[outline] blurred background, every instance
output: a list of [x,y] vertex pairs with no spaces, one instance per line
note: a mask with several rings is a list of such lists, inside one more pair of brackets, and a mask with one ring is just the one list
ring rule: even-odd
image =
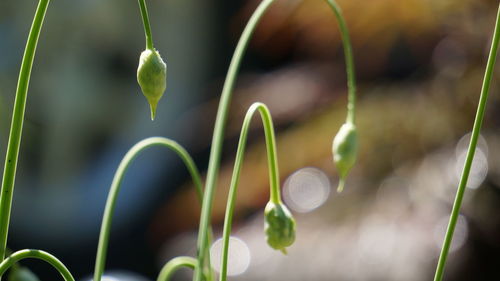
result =
[[[498,5],[494,0],[340,0],[352,37],[359,85],[357,115],[360,143],[359,157],[342,194],[335,193],[338,178],[332,162],[331,143],[346,115],[346,76],[341,42],[336,20],[325,2],[317,0],[277,0],[259,25],[245,57],[235,89],[226,136],[222,166],[213,214],[215,238],[220,238],[226,198],[241,123],[247,108],[256,100],[268,104],[275,122],[284,200],[297,218],[297,241],[286,256],[267,248],[263,232],[263,210],[269,195],[264,141],[260,120],[254,122],[243,169],[231,245],[230,280],[416,280],[432,280],[470,135]],[[148,136],[166,136],[179,142],[191,153],[202,172],[206,170],[215,115],[224,77],[239,35],[259,0],[215,1],[147,1],[155,44],[168,65],[167,91],[160,102],[156,121],[150,122],[149,108],[135,79],[138,58],[145,45],[138,5],[133,1],[68,0],[51,1],[33,66],[8,245],[11,249],[36,248],[48,250],[64,261],[78,280],[91,280],[103,207],[115,169],[130,146]],[[175,255],[194,255],[199,211],[192,183],[179,158],[163,148],[150,148],[133,162],[125,179],[113,223],[107,265],[112,280],[154,280],[163,264]],[[499,76],[496,70],[481,137],[446,270],[446,280],[500,280],[500,143]],[[21,58],[37,1],[0,1],[0,155],[5,155],[12,106]],[[60,280],[50,266],[36,262],[23,262],[44,280]],[[178,272],[175,280],[191,280],[191,271]],[[211,254],[216,265],[220,242],[214,241]]]

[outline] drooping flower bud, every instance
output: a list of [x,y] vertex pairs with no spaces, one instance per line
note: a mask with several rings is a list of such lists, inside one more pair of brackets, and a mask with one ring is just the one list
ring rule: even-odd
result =
[[8,278],[8,281],[40,281],[40,280],[32,271],[25,267],[13,267],[10,271]]
[[340,192],[342,191],[344,186],[345,180],[350,170],[354,165],[356,160],[357,154],[358,143],[357,136],[357,130],[355,125],[351,122],[347,122],[342,125],[339,131],[335,137],[333,141],[332,149],[334,162],[337,168],[340,177],[339,181],[339,185],[337,191]]
[[156,112],[156,107],[166,88],[166,80],[167,66],[156,49],[146,49],[141,53],[137,73],[137,79],[142,91],[150,106],[151,112],[151,119],[154,120]]
[[292,245],[295,240],[295,226],[296,224],[294,219],[287,207],[283,203],[276,204],[272,202],[268,202],[266,206],[264,215],[265,219],[265,229],[266,239],[269,246],[286,254],[286,248]]

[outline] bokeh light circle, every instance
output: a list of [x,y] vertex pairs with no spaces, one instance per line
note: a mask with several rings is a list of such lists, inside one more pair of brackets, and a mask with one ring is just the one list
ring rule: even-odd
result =
[[[250,265],[251,259],[250,249],[244,241],[238,238],[231,236],[229,242],[228,264],[227,269],[227,276],[233,276],[240,275],[246,271]],[[210,252],[210,257],[213,269],[219,272],[221,263],[222,252],[223,242],[222,238],[214,242],[211,247]]]
[[304,213],[309,212],[319,207],[325,203],[329,196],[331,189],[331,185],[329,179],[324,172],[319,169],[312,167],[307,167],[299,170],[289,176],[284,185],[283,190],[283,197],[286,204],[294,211]]

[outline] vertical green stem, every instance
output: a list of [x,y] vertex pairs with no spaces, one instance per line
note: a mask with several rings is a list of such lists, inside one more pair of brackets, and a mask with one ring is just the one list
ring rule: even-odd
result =
[[21,139],[26,103],[28,87],[37,44],[43,22],[49,2],[49,0],[40,0],[36,11],[27,42],[22,61],[17,87],[9,136],[9,140],[6,154],[5,163],[0,196],[0,262],[4,259],[8,234],[11,209],[19,151]]
[[17,251],[4,260],[0,264],[0,277],[12,266],[21,260],[29,258],[33,258],[42,260],[48,263],[54,267],[61,275],[65,281],[76,281],[72,275],[66,267],[62,262],[52,255],[44,251],[29,249]]
[[194,280],[198,281],[202,281],[202,276],[201,267],[205,264],[204,255],[209,246],[206,239],[208,231],[216,182],[219,169],[225,127],[234,84],[242,58],[254,29],[264,13],[275,0],[263,0],[258,7],[250,19],[241,36],[231,61],[222,92],[217,114],[212,142],[208,169],[206,183],[203,200],[202,209],[199,227],[197,252],[198,260],[198,265],[195,270],[194,276]]
[[[103,217],[100,234],[93,281],[100,281],[104,270],[107,251],[112,220],[117,199],[125,173],[132,162],[141,152],[147,148],[154,146],[164,146],[175,152],[182,160],[188,169],[195,185],[198,196],[201,202],[202,192],[202,183],[200,174],[194,162],[185,149],[176,142],[166,138],[158,137],[153,137],[142,140],[131,148],[124,157],[119,166],[115,174],[109,193]],[[208,255],[208,251],[203,254]]]
[[146,48],[152,50],[153,50],[154,46],[153,45],[153,41],[150,23],[147,9],[146,5],[145,0],[138,0],[140,8],[142,18],[143,22],[146,40]]
[[489,55],[484,78],[478,107],[473,127],[472,134],[464,166],[453,206],[451,213],[449,222],[436,270],[434,280],[439,281],[443,280],[444,270],[450,247],[453,237],[455,228],[459,214],[462,201],[466,187],[475,152],[479,135],[483,121],[485,110],[487,100],[496,59],[500,37],[500,4],[497,14],[496,23]]
[[239,141],[228,197],[225,216],[223,234],[223,243],[220,272],[220,281],[227,281],[227,270],[229,243],[235,204],[239,180],[242,166],[248,133],[253,115],[258,110],[261,116],[264,128],[265,134],[270,182],[270,201],[277,204],[281,203],[279,184],[279,171],[278,167],[275,137],[271,115],[267,107],[261,103],[254,103],[249,109],[244,119]]
[[348,84],[348,103],[347,107],[348,111],[347,116],[347,122],[351,123],[355,123],[355,114],[356,92],[356,87],[355,68],[352,47],[348,30],[347,25],[343,16],[342,11],[339,5],[333,0],[326,0],[326,1],[333,11],[338,21],[339,27],[341,34],[345,58],[347,76]]

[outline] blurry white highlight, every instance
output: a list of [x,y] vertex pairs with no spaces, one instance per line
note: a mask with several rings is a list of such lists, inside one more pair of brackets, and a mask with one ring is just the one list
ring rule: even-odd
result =
[[[229,243],[228,264],[227,275],[232,276],[239,275],[245,272],[248,268],[250,264],[251,260],[251,256],[249,248],[245,242],[235,237],[230,237]],[[210,257],[213,269],[219,272],[221,263],[223,241],[222,238],[214,242],[211,247],[210,252]]]
[[[467,188],[475,189],[479,187],[485,179],[487,175],[488,171],[488,163],[487,158],[484,153],[480,149],[476,149],[475,155],[472,164],[469,176],[467,183]],[[465,150],[457,159],[456,166],[456,176],[458,180],[461,176],[462,172],[464,166],[467,153]]]
[[[469,230],[467,219],[463,215],[459,215],[456,225],[452,242],[450,246],[450,252],[453,252],[461,248],[465,243],[467,241]],[[445,216],[439,220],[434,230],[434,238],[437,249],[441,249],[444,238],[447,228],[449,221],[449,216]]]
[[[467,188],[475,189],[479,187],[485,179],[487,175],[488,171],[488,161],[487,157],[488,153],[488,147],[487,143],[481,135],[478,137],[478,142],[471,168],[471,169],[467,184]],[[469,133],[462,137],[458,143],[456,147],[456,163],[455,167],[456,171],[456,178],[460,179],[464,165],[470,140],[471,134]]]
[[284,185],[283,190],[283,197],[286,204],[294,211],[304,213],[309,212],[319,207],[325,203],[329,196],[331,188],[331,185],[329,180],[325,173],[319,169],[311,167],[307,167],[299,170],[289,176]]

